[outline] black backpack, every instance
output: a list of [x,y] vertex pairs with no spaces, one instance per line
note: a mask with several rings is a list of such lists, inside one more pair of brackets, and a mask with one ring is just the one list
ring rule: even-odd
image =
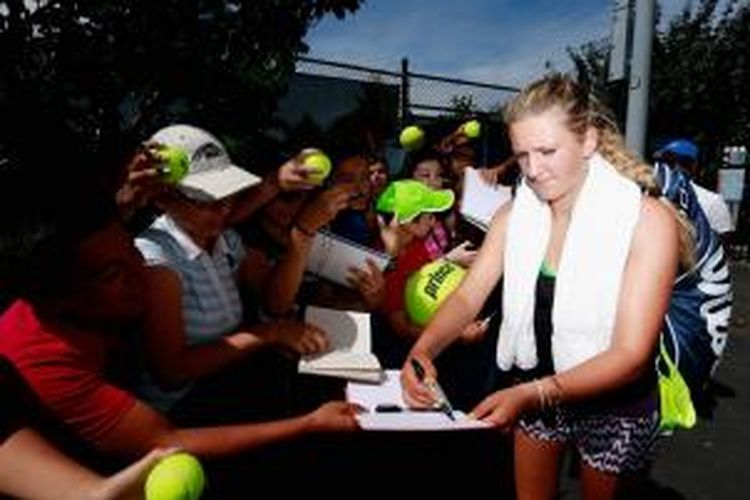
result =
[[695,267],[683,273],[676,278],[670,303],[662,333],[663,346],[689,387],[693,401],[703,398],[707,383],[719,362],[727,340],[733,297],[728,260],[718,235],[712,230],[702,209],[689,179],[680,171],[664,163],[657,163],[654,168],[656,177],[664,195],[692,222],[695,230]]

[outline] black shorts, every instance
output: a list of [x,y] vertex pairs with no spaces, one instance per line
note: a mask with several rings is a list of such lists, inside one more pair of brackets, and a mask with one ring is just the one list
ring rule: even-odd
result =
[[587,465],[596,470],[619,475],[642,470],[655,456],[655,444],[659,435],[659,416],[658,406],[640,415],[622,415],[592,412],[571,411],[563,407],[550,411],[543,416],[539,414],[523,417],[519,423],[520,429],[531,438],[543,441],[558,441],[575,446],[582,459]]

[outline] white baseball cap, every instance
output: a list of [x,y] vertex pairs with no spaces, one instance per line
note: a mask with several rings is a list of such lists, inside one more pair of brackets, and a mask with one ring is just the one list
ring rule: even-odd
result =
[[233,164],[225,148],[216,137],[204,130],[190,125],[176,124],[161,129],[152,136],[150,140],[166,146],[179,148],[185,151],[189,159],[189,171],[177,184],[178,188],[189,198],[201,201],[214,201],[222,199],[260,183],[262,179],[242,168]]

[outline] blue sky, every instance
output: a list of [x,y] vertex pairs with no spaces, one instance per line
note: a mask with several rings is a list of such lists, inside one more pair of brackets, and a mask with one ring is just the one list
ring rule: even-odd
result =
[[[544,62],[550,60],[556,69],[567,70],[570,64],[565,47],[577,47],[583,43],[610,35],[614,0],[368,0],[355,14],[339,20],[332,16],[324,19],[310,30],[305,40],[311,48],[310,56],[394,70],[399,70],[401,57],[409,57],[411,71],[432,73],[494,83],[521,86],[545,72]],[[661,0],[665,20],[684,8],[689,0]]]

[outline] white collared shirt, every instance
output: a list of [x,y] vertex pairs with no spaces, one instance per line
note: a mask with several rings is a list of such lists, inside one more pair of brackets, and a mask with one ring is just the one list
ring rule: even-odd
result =
[[[160,217],[136,239],[135,243],[149,266],[165,266],[177,273],[182,283],[182,302],[185,336],[187,345],[196,345],[218,341],[223,335],[235,332],[243,319],[243,310],[235,274],[246,254],[239,235],[231,230],[225,231],[218,239],[212,252],[208,253],[201,248],[168,215]],[[166,412],[189,391],[190,384],[178,389],[166,391],[160,388],[145,365],[140,367],[135,389],[137,396],[162,412]]]
[[734,223],[728,205],[720,194],[709,190],[691,181],[692,186],[696,194],[698,201],[706,216],[712,229],[719,234],[734,231]]
[[148,265],[163,265],[175,271],[181,278],[183,289],[183,309],[186,340],[191,345],[215,341],[222,336],[236,330],[242,320],[243,312],[236,277],[237,270],[245,255],[240,237],[235,231],[228,230],[218,237],[213,252],[209,253],[200,247],[167,215],[163,215],[136,239],[136,245],[143,255]]

